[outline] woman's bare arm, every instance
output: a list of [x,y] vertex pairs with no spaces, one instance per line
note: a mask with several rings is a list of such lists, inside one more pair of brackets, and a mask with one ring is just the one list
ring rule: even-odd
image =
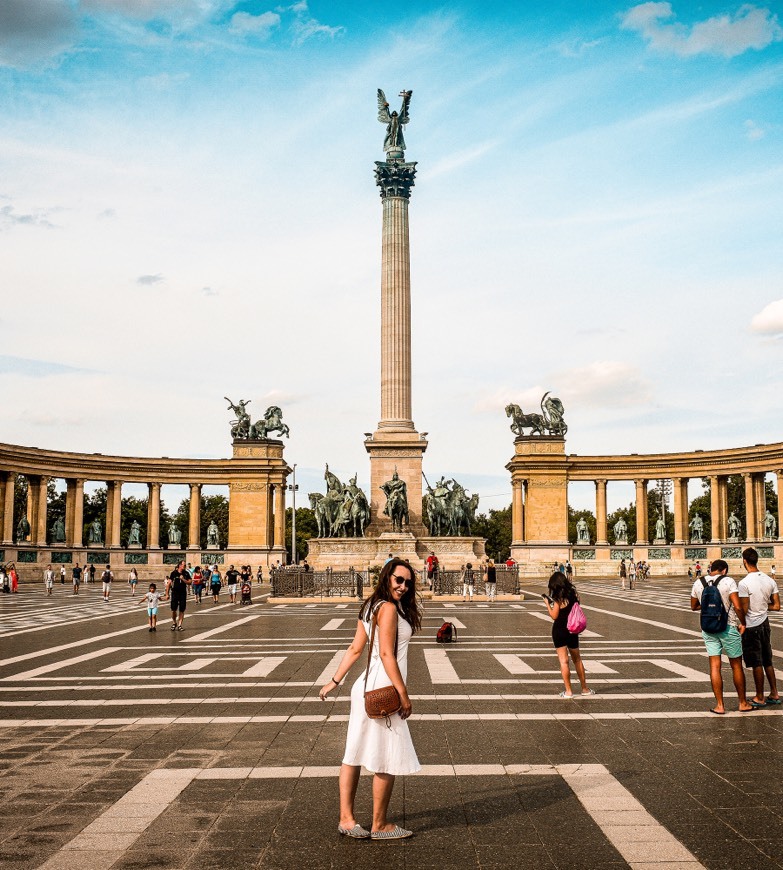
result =
[[337,687],[348,673],[352,667],[362,654],[363,649],[367,642],[367,636],[361,621],[358,621],[355,635],[333,677],[319,692],[319,696],[323,701],[331,690]]

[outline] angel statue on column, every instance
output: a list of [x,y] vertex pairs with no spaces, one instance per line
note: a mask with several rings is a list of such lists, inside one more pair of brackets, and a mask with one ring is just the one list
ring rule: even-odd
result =
[[383,91],[379,88],[377,93],[378,103],[378,120],[387,125],[384,143],[384,151],[391,157],[403,157],[406,146],[404,140],[402,127],[409,122],[409,107],[412,91],[402,91],[399,96],[402,97],[402,104],[399,113],[395,111],[390,112],[388,102]]

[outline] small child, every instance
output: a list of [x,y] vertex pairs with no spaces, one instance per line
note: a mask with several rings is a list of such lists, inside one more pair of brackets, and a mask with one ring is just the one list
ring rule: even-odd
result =
[[149,619],[149,632],[156,632],[158,604],[162,597],[162,593],[156,592],[157,588],[155,583],[151,583],[149,587],[149,592],[143,596],[141,603],[146,605]]
[[138,574],[135,568],[136,567],[132,567],[129,573],[128,583],[129,583],[132,598],[135,597],[136,588],[138,580]]

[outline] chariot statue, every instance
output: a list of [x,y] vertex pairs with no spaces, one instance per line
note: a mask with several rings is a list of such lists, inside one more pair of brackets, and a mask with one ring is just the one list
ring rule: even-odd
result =
[[240,400],[236,405],[229,397],[224,397],[229,404],[228,408],[234,412],[237,418],[231,421],[231,437],[235,440],[266,440],[270,433],[276,432],[286,437],[290,436],[290,428],[282,421],[282,410],[277,406],[270,406],[266,411],[262,419],[253,424],[247,409],[251,400]]
[[525,414],[517,404],[508,404],[505,409],[506,416],[512,418],[511,429],[516,436],[525,436],[525,429],[530,429],[530,436],[539,435],[551,435],[564,437],[568,430],[564,417],[564,408],[560,399],[552,397],[548,391],[541,399],[541,414],[535,413]]

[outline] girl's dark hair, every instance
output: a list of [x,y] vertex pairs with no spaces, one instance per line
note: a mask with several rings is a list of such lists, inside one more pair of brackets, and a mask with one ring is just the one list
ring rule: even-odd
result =
[[[408,562],[399,558],[393,558],[385,564],[381,570],[377,586],[373,592],[363,603],[358,617],[363,620],[372,612],[378,602],[388,601],[396,605],[403,618],[411,625],[414,633],[421,629],[421,610],[418,603],[415,585],[416,573]],[[391,577],[399,566],[409,570],[412,583],[407,586],[404,595],[397,606],[392,595],[392,584]]]
[[575,588],[563,572],[555,571],[550,577],[548,587],[550,597],[560,604],[567,604],[568,602],[575,593]]

